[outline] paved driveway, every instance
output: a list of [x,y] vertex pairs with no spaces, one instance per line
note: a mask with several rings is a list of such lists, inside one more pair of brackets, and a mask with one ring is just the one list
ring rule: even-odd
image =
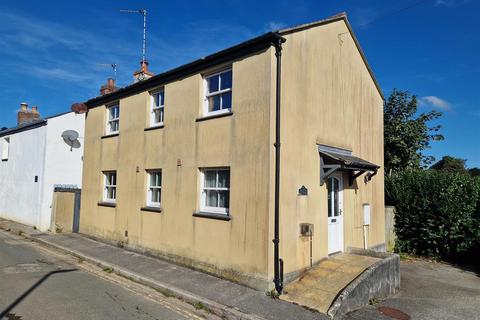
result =
[[452,320],[457,319],[480,319],[480,278],[478,274],[445,264],[419,260],[401,261],[401,291],[396,295],[388,299],[349,314],[346,318],[351,320],[364,319],[393,319],[383,315],[378,311],[377,307],[386,306],[400,310],[409,315],[413,319],[437,320],[446,319]]

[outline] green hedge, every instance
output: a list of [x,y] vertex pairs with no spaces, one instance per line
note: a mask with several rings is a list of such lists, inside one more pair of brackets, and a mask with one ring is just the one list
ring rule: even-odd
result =
[[395,229],[397,237],[396,250],[400,252],[429,256],[457,262],[466,258],[473,258],[473,254],[480,248],[480,179],[471,177],[465,174],[431,170],[402,172],[386,178],[386,203],[395,206],[396,210],[395,219]]

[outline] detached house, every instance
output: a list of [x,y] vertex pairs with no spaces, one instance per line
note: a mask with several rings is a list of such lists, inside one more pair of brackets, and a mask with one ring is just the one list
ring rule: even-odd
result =
[[155,76],[148,72],[146,61],[142,63],[143,76],[133,84],[121,89],[103,90],[104,94],[85,102],[87,108],[80,232],[120,243],[128,247],[141,250],[263,290],[293,279],[310,266],[334,253],[345,251],[350,247],[384,250],[383,99],[381,91],[345,16],[342,14],[325,20],[268,33],[235,46]]
[[28,108],[27,103],[22,103],[18,112],[17,127],[0,129],[0,149],[1,153],[0,170],[0,217],[33,226],[43,231],[51,230],[54,223],[52,215],[52,202],[54,189],[57,185],[81,188],[82,170],[83,142],[75,140],[75,145],[71,146],[66,144],[62,135],[66,130],[73,130],[83,135],[84,123],[85,116],[70,112],[43,118],[39,114],[37,107]]

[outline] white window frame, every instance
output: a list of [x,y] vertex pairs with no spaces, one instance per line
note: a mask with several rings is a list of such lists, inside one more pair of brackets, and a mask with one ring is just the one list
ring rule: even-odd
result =
[[5,137],[3,138],[2,139],[2,149],[1,160],[3,161],[7,161],[9,158],[10,140],[10,137]]
[[[217,72],[204,75],[204,96],[205,96],[204,100],[203,109],[203,116],[210,116],[219,114],[230,113],[233,106],[229,108],[222,109],[215,111],[208,111],[208,99],[213,96],[220,95],[228,92],[232,92],[232,105],[233,105],[233,67],[228,67]],[[219,90],[214,92],[209,92],[208,79],[212,77],[216,76],[229,71],[232,73],[232,83],[231,88],[220,90],[221,86],[221,82],[219,80]]]
[[[106,113],[107,111],[106,120],[106,133],[107,135],[119,133],[120,125],[120,121],[119,123],[120,117],[120,106],[118,102],[117,104],[113,104],[106,107]],[[111,114],[110,110],[114,108],[118,108],[118,113],[117,117],[111,118],[110,119]],[[113,123],[116,122],[117,124],[117,130],[112,130],[112,123]]]
[[[230,176],[231,178],[230,171],[230,167],[217,167],[215,168],[201,168],[200,171],[200,212],[204,212],[229,215],[230,208],[216,207],[206,206],[206,190],[228,191],[229,198],[228,201],[230,207]],[[229,172],[229,184],[228,188],[210,187],[205,187],[205,173],[209,171],[223,171],[225,170]],[[216,178],[216,184],[218,184],[218,172]]]
[[[152,127],[164,125],[165,111],[165,101],[163,105],[161,103],[161,99],[159,99],[159,106],[156,106],[155,102],[155,98],[154,95],[156,94],[163,93],[163,100],[165,100],[165,90],[163,88],[150,92],[150,126]],[[161,116],[161,120],[160,122],[156,122],[155,112],[156,110],[160,110]]]
[[[103,171],[104,178],[103,199],[104,202],[108,202],[115,203],[117,198],[117,186],[118,180],[117,171]],[[108,192],[110,188],[113,188],[115,197],[113,198],[108,198]],[[115,184],[110,184],[110,181],[109,176],[113,174],[115,174]]]
[[[147,195],[147,200],[146,202],[147,206],[160,208],[161,204],[162,190],[163,177],[162,170],[160,169],[151,169],[147,170],[147,191],[146,189]],[[160,185],[158,186],[152,186],[151,183],[151,175],[156,173],[160,173]],[[160,202],[154,202],[150,199],[152,199],[152,190],[157,188],[160,192]]]

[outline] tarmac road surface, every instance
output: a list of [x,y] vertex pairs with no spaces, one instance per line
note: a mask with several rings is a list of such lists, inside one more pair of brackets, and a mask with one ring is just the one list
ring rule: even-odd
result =
[[201,309],[201,306],[194,307],[177,299],[166,297],[152,289],[140,285],[72,257],[63,255],[43,247],[22,237],[0,230],[0,319],[16,320],[97,319],[144,319],[155,320],[192,319],[196,320],[207,319],[220,319]]

